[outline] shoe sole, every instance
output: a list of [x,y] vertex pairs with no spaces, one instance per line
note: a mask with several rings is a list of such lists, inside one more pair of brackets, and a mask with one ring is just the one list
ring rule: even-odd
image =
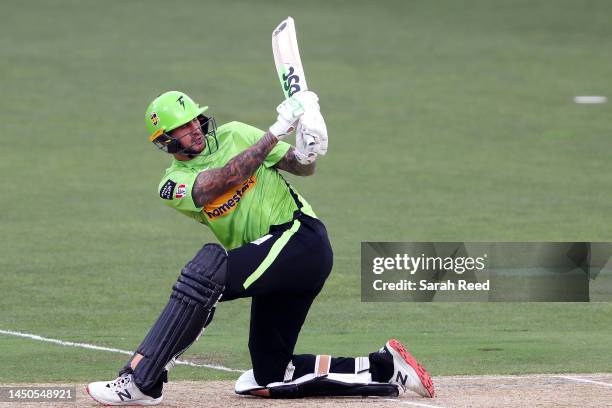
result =
[[392,354],[397,353],[415,372],[419,378],[423,387],[427,392],[429,398],[433,398],[435,394],[434,386],[431,377],[427,371],[406,349],[401,342],[395,339],[391,339],[387,344]]
[[104,406],[148,406],[157,405],[161,403],[161,398],[159,401],[143,402],[131,402],[124,404],[118,404],[108,403],[100,401],[93,396],[89,390],[89,386],[86,386],[85,389],[86,393],[96,402]]

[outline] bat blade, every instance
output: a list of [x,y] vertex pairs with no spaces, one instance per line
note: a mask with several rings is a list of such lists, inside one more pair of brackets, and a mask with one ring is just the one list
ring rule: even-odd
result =
[[[286,99],[298,92],[303,91],[308,89],[298,46],[294,20],[290,15],[278,25],[272,32],[272,47],[275,64],[282,90]],[[311,146],[315,144],[314,138],[307,136],[304,140],[305,144]]]
[[308,89],[299,51],[294,21],[292,17],[286,17],[274,30],[272,34],[272,46],[275,64],[283,92],[286,98],[290,97],[294,94]]

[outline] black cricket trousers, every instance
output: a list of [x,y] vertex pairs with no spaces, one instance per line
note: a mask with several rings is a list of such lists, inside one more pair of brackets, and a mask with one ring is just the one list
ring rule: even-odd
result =
[[226,286],[221,302],[246,297],[252,297],[249,343],[249,348],[255,379],[259,385],[266,385],[272,382],[282,381],[288,364],[292,360],[295,345],[300,331],[312,303],[322,288],[332,268],[333,256],[326,229],[321,221],[298,212],[291,222],[271,227],[269,234],[257,240],[228,252],[228,268]]

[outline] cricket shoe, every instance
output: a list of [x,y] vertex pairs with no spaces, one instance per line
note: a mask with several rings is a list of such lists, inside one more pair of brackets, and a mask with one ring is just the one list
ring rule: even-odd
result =
[[393,373],[388,383],[397,385],[400,390],[405,393],[407,389],[415,392],[424,397],[434,398],[435,393],[432,379],[427,371],[406,349],[402,343],[394,339],[390,339],[386,344],[378,353],[381,359],[385,360],[393,364]]
[[146,395],[140,391],[133,381],[132,374],[125,374],[110,382],[103,381],[90,383],[86,388],[86,392],[97,402],[106,405],[114,406],[125,405],[139,405],[144,406],[161,404],[163,397],[156,398]]

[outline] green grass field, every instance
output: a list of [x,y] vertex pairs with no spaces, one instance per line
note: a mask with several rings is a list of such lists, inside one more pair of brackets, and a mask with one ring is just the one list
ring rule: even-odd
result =
[[[238,120],[264,128],[270,125],[282,97],[274,69],[270,41],[271,29],[288,14],[296,19],[300,46],[309,85],[319,93],[330,136],[330,153],[320,161],[315,177],[291,180],[327,224],[335,253],[334,271],[310,315],[297,347],[299,352],[363,355],[381,346],[388,337],[400,337],[434,375],[459,374],[612,371],[608,350],[612,331],[612,303],[573,304],[469,303],[456,304],[360,303],[359,254],[360,241],[612,241],[612,175],[609,164],[612,122],[611,105],[574,105],[574,95],[611,95],[612,27],[609,23],[612,5],[609,1],[471,1],[199,2],[105,1],[3,2],[3,34],[0,38],[1,169],[0,328],[130,350],[136,347],[163,306],[180,269],[203,243],[215,240],[207,230],[161,204],[156,187],[169,159],[147,142],[143,113],[149,101],[164,90],[180,89],[211,108],[219,123]],[[125,361],[124,356],[57,346],[0,334],[1,382],[84,381],[111,378]],[[247,369],[248,299],[221,305],[207,334],[186,353],[185,359]],[[213,370],[177,367],[173,378],[208,379],[237,377]]]

